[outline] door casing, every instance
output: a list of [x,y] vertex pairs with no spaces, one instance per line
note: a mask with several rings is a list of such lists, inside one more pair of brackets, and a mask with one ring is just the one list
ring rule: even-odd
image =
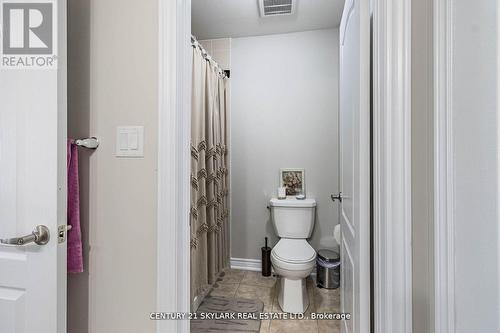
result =
[[412,229],[411,208],[411,0],[372,0],[372,147],[373,179],[372,190],[373,248],[372,252],[373,260],[373,331],[379,333],[412,332],[412,260],[411,233]]
[[[412,332],[411,253],[411,109],[410,105],[411,65],[411,11],[410,0],[371,0],[372,44],[372,87],[373,208],[373,291],[372,310],[373,332],[382,333]],[[189,49],[191,14],[191,0],[180,1],[159,0],[159,55],[160,69],[159,116],[158,251],[158,311],[189,312],[189,219],[188,215],[189,199],[189,187],[188,178],[190,166],[189,144],[190,140],[190,63],[184,60],[190,59]],[[189,332],[189,321],[158,321],[157,332]]]

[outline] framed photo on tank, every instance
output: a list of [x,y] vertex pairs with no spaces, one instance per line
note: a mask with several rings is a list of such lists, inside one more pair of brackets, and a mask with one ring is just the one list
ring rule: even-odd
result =
[[281,168],[280,171],[280,187],[286,187],[286,195],[289,196],[305,195],[305,169],[299,168]]

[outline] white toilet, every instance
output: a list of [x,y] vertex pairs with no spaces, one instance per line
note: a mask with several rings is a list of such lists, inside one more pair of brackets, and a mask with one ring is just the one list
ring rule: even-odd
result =
[[281,278],[278,298],[279,304],[284,312],[293,313],[303,313],[308,309],[309,302],[305,279],[313,270],[315,266],[316,252],[306,240],[311,236],[314,227],[316,202],[314,199],[310,199],[298,200],[294,198],[288,198],[283,200],[271,199],[270,204],[272,220],[277,234],[281,239],[273,248],[271,252],[271,261],[275,271]]

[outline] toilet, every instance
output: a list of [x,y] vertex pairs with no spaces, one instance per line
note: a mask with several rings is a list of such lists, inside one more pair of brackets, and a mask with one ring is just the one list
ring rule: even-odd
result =
[[280,287],[278,297],[278,301],[281,308],[284,312],[293,313],[304,313],[309,306],[309,302],[305,278],[309,276],[315,267],[316,252],[307,241],[312,233],[315,221],[315,215],[316,201],[312,199],[299,200],[294,198],[289,198],[282,200],[272,198],[270,204],[272,221],[277,234],[280,238],[279,242],[274,246],[271,252],[271,260],[274,270],[280,277]]

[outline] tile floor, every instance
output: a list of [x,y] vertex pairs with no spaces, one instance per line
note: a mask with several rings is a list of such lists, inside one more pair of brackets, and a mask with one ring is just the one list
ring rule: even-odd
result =
[[[278,279],[275,277],[263,277],[260,272],[227,269],[224,273],[216,282],[211,292],[211,296],[234,297],[252,299],[260,299],[264,304],[264,312],[282,312],[277,300]],[[333,320],[320,320],[305,319],[301,320],[262,320],[260,333],[280,333],[284,332],[289,333],[336,333],[340,332],[341,321]],[[307,285],[310,303],[306,316],[312,312],[321,313],[336,313],[340,312],[340,289],[330,290],[318,288],[310,276],[307,280]]]

